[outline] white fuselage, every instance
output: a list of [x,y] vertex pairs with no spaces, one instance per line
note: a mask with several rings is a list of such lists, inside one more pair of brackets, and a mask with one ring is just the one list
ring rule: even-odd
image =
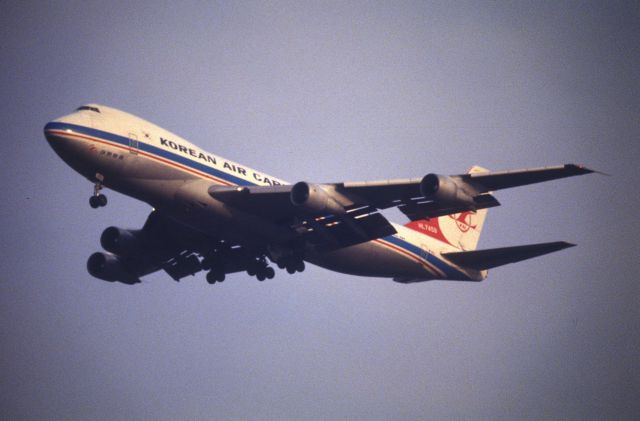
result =
[[[271,244],[284,234],[282,227],[256,215],[234,209],[208,195],[208,188],[213,185],[230,186],[283,185],[287,182],[207,152],[184,139],[147,121],[115,109],[99,105],[100,112],[84,109],[52,121],[45,128],[45,134],[52,147],[65,162],[92,182],[100,181],[104,186],[144,201],[169,215],[177,221],[212,237],[248,246]],[[452,251],[449,246],[404,226],[393,224],[397,234],[326,253],[306,253],[305,260],[329,269],[362,276],[391,277],[404,281],[438,279],[482,280],[482,273],[456,267],[441,257],[442,252]]]

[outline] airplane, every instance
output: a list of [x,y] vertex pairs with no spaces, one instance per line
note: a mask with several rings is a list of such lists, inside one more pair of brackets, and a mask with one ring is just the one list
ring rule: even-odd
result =
[[[306,262],[334,271],[360,276],[389,278],[404,284],[431,280],[484,281],[490,269],[575,246],[563,241],[479,250],[477,246],[488,209],[500,205],[492,191],[595,172],[581,165],[568,164],[549,167],[493,172],[474,165],[467,173],[450,176],[430,173],[421,178],[357,182],[316,183],[301,181],[292,184],[208,152],[157,125],[120,110],[97,104],[86,104],[68,115],[52,120],[43,128],[46,140],[61,159],[93,184],[90,206],[98,209],[108,203],[102,191],[105,187],[145,202],[153,209],[141,229],[106,228],[100,238],[103,250],[92,254],[87,261],[88,272],[100,280],[130,284],[140,283],[143,276],[163,269],[175,281],[205,270],[207,283],[223,282],[229,273],[244,272],[260,281],[275,277],[274,264],[291,274],[304,271]],[[410,221],[404,224],[390,223],[380,210],[398,208]]]

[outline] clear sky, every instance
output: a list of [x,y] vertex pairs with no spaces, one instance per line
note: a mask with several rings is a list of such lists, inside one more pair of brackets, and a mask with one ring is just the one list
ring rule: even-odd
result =
[[[638,185],[640,118],[640,8],[637,2],[309,2],[57,2],[7,1],[0,3],[1,121],[6,131],[1,143],[0,262],[0,417],[4,419],[283,419],[630,419],[638,416],[640,323]],[[107,208],[92,210],[87,203],[93,186],[59,160],[44,139],[44,123],[88,102],[104,103],[146,118],[219,155],[293,182],[303,180],[322,182],[418,177],[430,172],[457,174],[476,163],[495,170],[577,162],[611,174],[586,176],[498,192],[502,207],[490,210],[480,248],[559,240],[577,243],[578,247],[491,271],[488,280],[480,284],[445,282],[400,285],[388,280],[341,275],[315,267],[293,277],[281,272],[263,284],[243,274],[230,275],[224,284],[208,286],[202,274],[177,283],[161,272],[134,287],[95,280],[85,271],[86,258],[99,248],[100,233],[109,225],[140,228],[150,210],[147,205],[111,191]]]

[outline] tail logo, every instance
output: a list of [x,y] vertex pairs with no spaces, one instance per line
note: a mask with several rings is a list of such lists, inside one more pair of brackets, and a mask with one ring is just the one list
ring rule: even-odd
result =
[[467,211],[457,214],[452,214],[448,216],[453,219],[454,219],[458,228],[462,233],[467,233],[470,229],[474,229],[477,227],[477,223],[474,223],[476,213],[471,211]]

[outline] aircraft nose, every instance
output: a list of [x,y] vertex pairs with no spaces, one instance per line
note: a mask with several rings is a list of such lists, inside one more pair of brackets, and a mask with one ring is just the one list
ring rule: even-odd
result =
[[67,134],[74,132],[76,127],[81,126],[86,126],[86,118],[76,111],[68,115],[53,119],[44,126],[44,134],[47,141],[55,149],[60,144],[65,143],[68,137]]
[[73,131],[60,119],[56,119],[47,123],[44,127],[44,135],[48,143],[55,149],[60,143],[64,143],[65,139],[64,135]]
[[54,137],[55,124],[52,120],[51,122],[49,122],[45,125],[43,130],[44,132],[45,139],[51,144],[52,141]]
[[64,160],[65,160],[74,153],[73,152],[77,147],[78,142],[75,136],[76,126],[70,122],[65,116],[48,122],[44,127],[43,131],[46,140],[53,150]]
[[89,174],[87,164],[88,160],[86,155],[88,150],[86,142],[82,134],[89,128],[88,119],[83,113],[76,111],[68,115],[53,120],[49,122],[44,126],[43,130],[45,138],[52,149],[61,159],[77,171],[84,175]]
[[46,141],[51,144],[52,141],[54,137],[55,126],[54,121],[50,121],[45,125],[43,130]]

